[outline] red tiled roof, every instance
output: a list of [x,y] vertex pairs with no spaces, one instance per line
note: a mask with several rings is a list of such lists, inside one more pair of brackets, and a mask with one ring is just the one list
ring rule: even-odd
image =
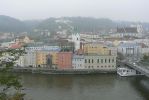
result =
[[17,44],[13,44],[9,47],[12,49],[16,49],[21,48],[21,45]]

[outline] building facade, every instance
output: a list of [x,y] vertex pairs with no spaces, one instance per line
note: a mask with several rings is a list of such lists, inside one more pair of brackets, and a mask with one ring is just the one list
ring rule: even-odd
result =
[[142,34],[143,30],[142,32],[143,29],[141,25],[132,25],[134,26],[126,27],[117,27],[117,29],[116,33],[112,34],[111,33],[111,37],[116,37],[120,38],[127,37],[142,37],[143,35]]
[[36,64],[36,52],[34,51],[26,51],[26,54],[24,54],[24,66],[37,67]]
[[135,43],[120,43],[117,49],[118,52],[124,54],[122,55],[131,56],[136,56],[140,54],[141,52],[141,46],[139,44]]
[[58,63],[58,52],[54,51],[50,52],[50,54],[52,59],[52,63],[53,65],[57,65]]
[[58,55],[58,67],[56,68],[61,69],[72,69],[72,52],[60,52],[56,55]]
[[84,62],[84,55],[73,55],[72,61],[72,65],[73,69],[85,69]]
[[105,46],[101,44],[95,43],[86,43],[88,44],[84,44],[83,48],[84,52],[84,54],[92,54],[105,55],[109,55],[111,51]]
[[46,67],[47,65],[47,56],[49,53],[49,51],[36,51],[36,66],[39,67]]
[[106,70],[110,70],[115,71],[116,69],[116,56],[108,55],[110,56],[106,55],[108,56],[104,55],[106,56],[102,55],[85,55],[84,58],[84,63],[85,69],[93,69]]

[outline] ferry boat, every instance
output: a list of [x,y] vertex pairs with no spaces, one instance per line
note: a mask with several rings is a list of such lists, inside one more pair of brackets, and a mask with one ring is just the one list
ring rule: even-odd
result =
[[117,74],[121,76],[130,76],[143,75],[141,73],[133,69],[126,67],[120,67],[118,68],[117,69]]

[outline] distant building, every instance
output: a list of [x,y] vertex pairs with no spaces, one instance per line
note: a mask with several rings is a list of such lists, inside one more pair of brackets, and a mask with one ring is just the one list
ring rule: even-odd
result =
[[72,52],[59,52],[58,55],[58,69],[72,69]]
[[51,52],[50,50],[50,54],[52,59],[52,65],[53,65],[57,66],[58,62],[58,52],[54,51]]
[[36,52],[34,51],[26,51],[26,54],[24,54],[24,66],[37,67],[36,64]]
[[96,43],[86,43],[85,45],[84,43],[83,50],[84,50],[83,54],[81,53],[82,54],[76,53],[79,55],[73,55],[72,65],[74,69],[87,69],[98,70],[111,71],[115,71],[116,69],[116,65],[117,49],[114,47],[109,47],[102,44]]
[[30,45],[24,49],[27,49],[25,50],[36,51],[42,50],[53,51],[60,51],[62,49],[58,46],[48,46],[41,44],[43,45],[36,45],[32,44],[34,45]]
[[21,37],[17,37],[15,40],[16,43],[26,44],[29,43],[33,43],[34,41],[35,40],[31,40],[28,36],[19,36]]
[[94,54],[105,55],[109,55],[111,52],[108,47],[103,45],[104,44],[94,43],[86,43],[86,45],[85,43],[83,47],[84,53],[85,54]]
[[63,51],[70,52],[74,52],[74,49],[75,47],[73,42],[69,42],[68,40],[58,40],[57,43],[58,41],[58,45],[61,49],[61,51],[62,51],[65,52]]
[[139,44],[141,47],[141,53],[144,55],[149,55],[149,46],[148,46],[143,43],[139,43]]
[[[110,35],[113,37],[117,37],[121,38],[126,37],[142,37],[142,34],[143,30],[142,32],[143,28],[139,25],[135,26],[127,27],[117,27],[117,29],[116,33]],[[141,28],[142,28],[142,29],[141,30]]]
[[49,51],[36,51],[36,66],[41,67],[46,67],[47,65],[47,56],[49,53]]
[[85,69],[84,62],[84,55],[73,55],[72,61],[72,65],[73,69]]
[[134,56],[132,55],[136,56],[140,54],[141,52],[141,46],[139,44],[135,43],[120,43],[117,50],[119,51],[117,52],[124,54],[122,55],[130,56]]
[[95,69],[104,70],[108,70],[115,71],[116,69],[116,56],[114,55],[85,55],[84,58],[85,63],[84,61],[85,70],[86,69]]

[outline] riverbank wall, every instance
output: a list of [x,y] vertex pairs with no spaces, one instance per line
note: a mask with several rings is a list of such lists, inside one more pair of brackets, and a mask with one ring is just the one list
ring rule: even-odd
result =
[[97,69],[99,70],[95,69],[80,69],[76,70],[72,69],[62,69],[64,70],[60,69],[62,70],[58,69],[54,69],[40,68],[15,68],[11,69],[12,72],[19,73],[30,73],[37,74],[35,73],[42,74],[101,74],[101,73],[105,74],[112,73],[116,73],[116,70],[101,70]]

